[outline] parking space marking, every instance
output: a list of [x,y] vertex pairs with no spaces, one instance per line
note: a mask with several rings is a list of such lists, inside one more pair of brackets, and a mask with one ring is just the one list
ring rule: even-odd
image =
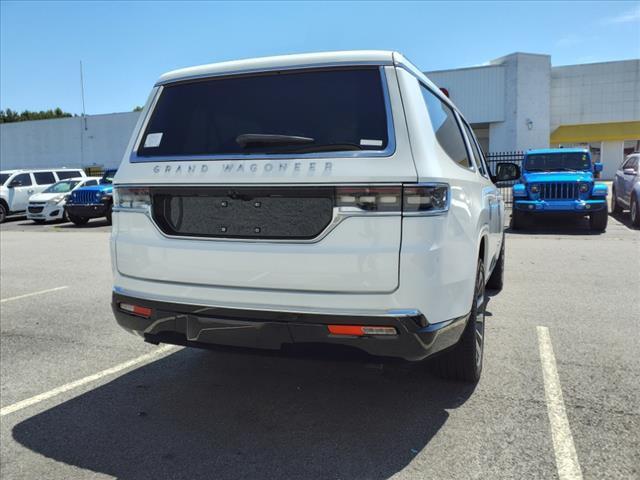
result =
[[179,348],[172,345],[166,345],[148,353],[140,356],[136,358],[99,372],[69,383],[32,397],[1,408],[0,409],[0,416],[4,416],[17,411],[54,397],[63,393],[101,379],[101,378],[118,373],[131,367],[152,362],[165,355]]
[[3,299],[0,300],[0,303],[3,303],[15,300],[17,300],[33,296],[62,290],[68,288],[68,286],[60,286],[62,287],[57,287],[40,291],[30,293]]
[[582,475],[565,408],[561,386],[557,370],[556,362],[548,328],[543,326],[537,326],[539,348],[544,381],[544,385],[548,414],[550,422],[557,469],[560,480],[582,480]]

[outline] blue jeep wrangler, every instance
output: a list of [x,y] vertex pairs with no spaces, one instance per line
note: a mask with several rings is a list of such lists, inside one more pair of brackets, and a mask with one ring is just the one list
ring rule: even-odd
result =
[[606,184],[594,183],[594,174],[602,171],[602,163],[592,163],[590,152],[586,149],[571,148],[547,149],[531,150],[526,153],[522,165],[521,181],[513,186],[513,196],[512,229],[522,228],[525,217],[531,217],[547,214],[568,214],[583,217],[589,215],[591,230],[602,231],[606,229],[608,216],[607,197],[608,190]]
[[112,200],[113,180],[116,173],[115,169],[105,171],[100,181],[99,185],[82,187],[77,189],[72,192],[65,205],[65,211],[69,220],[78,226],[86,224],[92,218],[106,217],[108,224],[111,224],[113,199]]

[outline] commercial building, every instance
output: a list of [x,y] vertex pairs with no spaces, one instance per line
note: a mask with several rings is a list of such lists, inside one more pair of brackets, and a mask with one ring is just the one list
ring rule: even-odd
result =
[[[550,55],[513,53],[482,66],[449,70],[425,72],[433,81],[446,90],[471,123],[486,152],[525,151],[531,148],[554,146],[588,146],[595,158],[604,164],[603,178],[611,178],[625,155],[640,148],[640,60],[634,60],[552,67]],[[131,112],[60,119],[0,124],[0,169],[58,166],[79,167],[116,167],[120,162],[139,113]]]
[[589,147],[594,158],[605,164],[602,178],[612,178],[624,157],[634,151],[640,151],[640,60],[621,61],[552,67],[550,55],[515,53],[494,60],[483,66],[441,71],[425,72],[435,83],[444,88],[472,125],[486,152],[525,151],[531,148],[581,146]]

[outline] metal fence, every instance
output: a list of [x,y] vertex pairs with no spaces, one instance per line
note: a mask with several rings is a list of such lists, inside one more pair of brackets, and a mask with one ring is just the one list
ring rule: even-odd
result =
[[[511,162],[516,164],[521,167],[524,156],[524,152],[520,151],[513,151],[511,152],[494,152],[486,155],[488,166],[492,173],[495,174],[495,170],[497,163],[504,162]],[[498,182],[497,185],[500,189],[502,195],[506,206],[510,208],[513,202],[512,193],[512,187],[518,180],[513,181],[503,182]]]

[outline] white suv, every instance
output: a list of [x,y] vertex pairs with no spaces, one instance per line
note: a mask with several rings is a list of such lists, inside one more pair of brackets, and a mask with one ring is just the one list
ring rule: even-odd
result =
[[85,177],[86,175],[82,169],[70,169],[61,168],[57,169],[19,170],[10,170],[0,171],[0,224],[10,215],[24,212],[27,208],[30,196],[41,192],[51,185],[61,180],[76,177]]
[[[275,349],[292,344],[326,343],[354,347],[376,355],[418,360],[441,352],[434,364],[444,376],[477,382],[481,371],[484,330],[485,285],[501,288],[504,257],[504,206],[470,127],[450,100],[405,58],[394,52],[364,51],[284,56],[214,64],[170,72],[159,79],[140,118],[115,179],[111,250],[114,275],[113,309],[119,325],[143,335],[147,341],[199,346],[223,345]],[[499,179],[508,180],[520,176],[516,164],[499,164]]]

